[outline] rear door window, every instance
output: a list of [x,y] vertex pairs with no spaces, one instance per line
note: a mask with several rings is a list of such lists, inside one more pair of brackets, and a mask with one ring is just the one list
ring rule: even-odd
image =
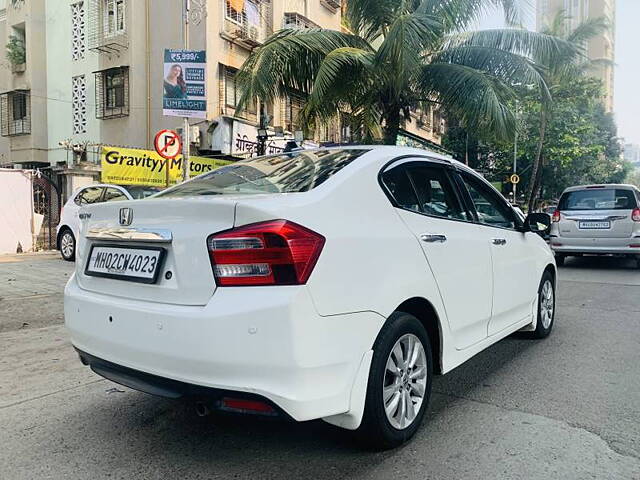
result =
[[412,165],[408,170],[416,191],[422,212],[428,215],[459,220],[467,220],[467,213],[463,208],[444,168],[440,166],[416,165]]
[[120,189],[110,187],[105,189],[105,192],[103,201],[105,202],[124,201],[129,199]]
[[637,207],[637,202],[633,191],[629,189],[599,188],[595,188],[566,192],[562,196],[559,203],[558,209],[562,211],[593,210],[629,210]]
[[395,206],[408,210],[420,212],[421,211],[417,197],[404,164],[387,171],[382,174],[382,181],[391,196]]
[[88,187],[79,192],[75,199],[75,203],[79,205],[85,205],[90,204],[97,203],[101,201],[104,188],[102,187]]

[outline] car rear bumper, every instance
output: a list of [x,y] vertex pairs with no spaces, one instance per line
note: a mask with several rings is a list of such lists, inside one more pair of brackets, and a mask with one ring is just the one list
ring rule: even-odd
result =
[[603,255],[608,254],[635,254],[640,255],[640,247],[633,247],[630,245],[640,245],[640,237],[614,238],[576,238],[552,236],[550,239],[550,245],[552,250],[557,253],[572,253],[599,254]]
[[[259,287],[219,288],[206,306],[200,307],[175,305],[125,299],[81,290],[73,275],[65,290],[65,320],[73,344],[85,357],[166,380],[159,384],[176,382],[226,392],[241,392],[262,397],[297,421],[321,418],[349,412],[353,385],[385,319],[376,313],[366,312],[322,317],[316,312],[306,287]],[[146,391],[141,384],[139,390]]]

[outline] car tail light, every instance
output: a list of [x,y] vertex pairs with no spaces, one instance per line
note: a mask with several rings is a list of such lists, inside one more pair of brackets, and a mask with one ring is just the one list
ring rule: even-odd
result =
[[561,217],[560,212],[559,210],[555,210],[552,216],[552,222],[556,223],[560,221]]
[[325,243],[325,238],[321,235],[297,224],[284,220],[272,220],[248,225],[212,235],[208,239],[208,248],[216,282],[220,286],[295,285],[305,284],[315,265]]
[[640,208],[635,208],[632,212],[632,220],[636,222],[640,222]]

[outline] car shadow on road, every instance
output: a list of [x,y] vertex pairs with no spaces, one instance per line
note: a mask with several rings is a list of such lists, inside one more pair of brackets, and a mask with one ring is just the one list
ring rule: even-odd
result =
[[636,270],[637,268],[635,260],[630,258],[599,256],[581,256],[579,257],[566,257],[564,266],[559,268],[562,270],[577,270],[581,269],[602,270]]
[[[99,430],[103,443],[118,450],[111,452],[123,461],[153,462],[170,470],[177,465],[190,465],[190,472],[223,472],[226,479],[235,474],[245,477],[264,478],[336,478],[337,472],[342,479],[353,476],[366,477],[382,464],[392,460],[406,448],[410,451],[419,443],[410,443],[405,447],[387,452],[371,452],[361,446],[352,433],[319,421],[299,423],[245,416],[210,415],[198,418],[191,403],[161,399],[130,390],[114,395],[105,394],[108,400],[100,410],[82,413],[92,424],[92,434]],[[438,416],[453,402],[458,402],[474,389],[481,389],[504,364],[521,355],[536,342],[515,337],[509,337],[481,353],[446,376],[435,378],[433,401],[418,436],[421,442],[428,440]],[[423,458],[428,463],[428,451],[424,451]]]

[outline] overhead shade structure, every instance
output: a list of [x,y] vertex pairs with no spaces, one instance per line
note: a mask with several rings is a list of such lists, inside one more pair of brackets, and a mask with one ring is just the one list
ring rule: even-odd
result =
[[229,4],[234,10],[238,12],[242,12],[244,9],[245,4],[245,0],[227,0]]

